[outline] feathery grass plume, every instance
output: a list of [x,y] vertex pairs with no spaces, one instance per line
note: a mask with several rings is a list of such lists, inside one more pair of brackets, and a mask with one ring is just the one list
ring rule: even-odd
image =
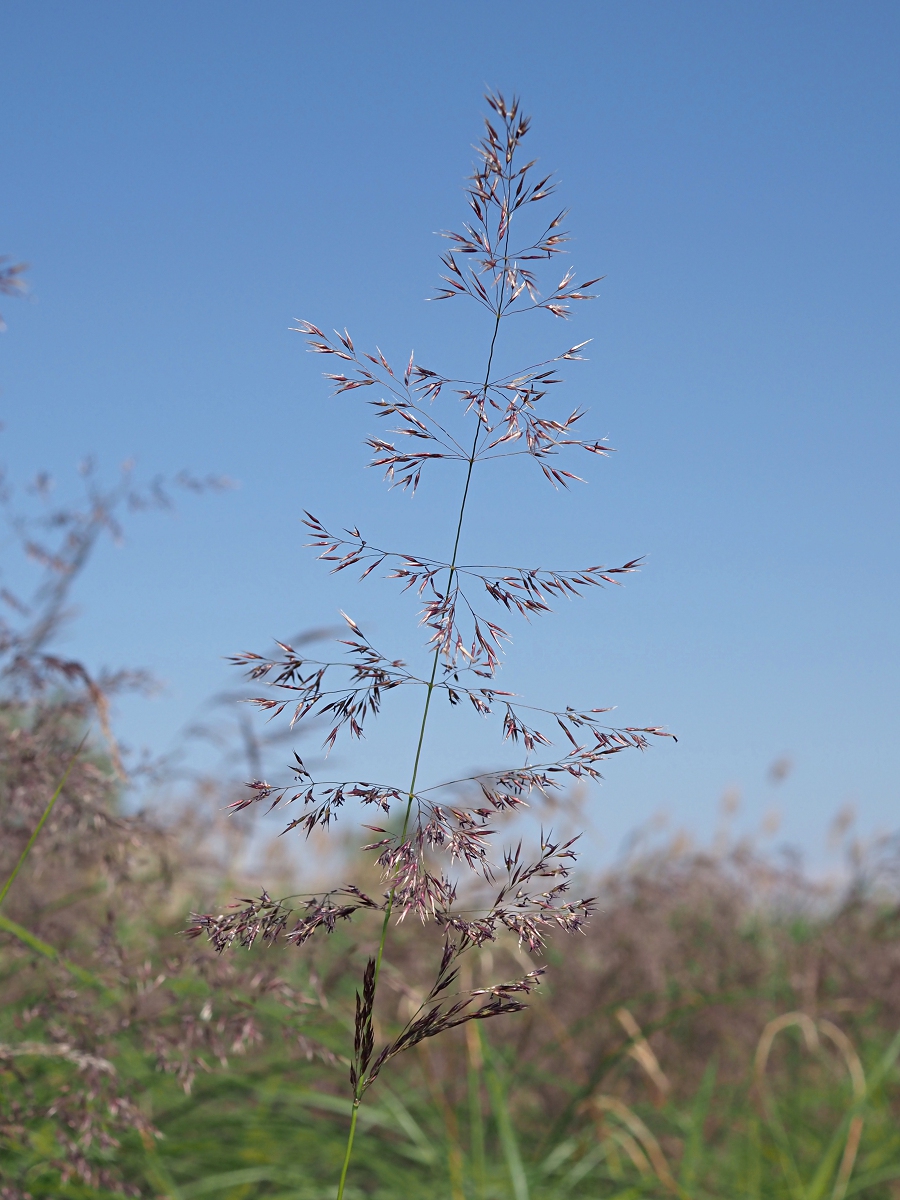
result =
[[[561,465],[563,454],[608,455],[606,441],[581,436],[582,410],[554,415],[560,364],[580,360],[584,342],[511,373],[494,372],[500,325],[509,317],[542,310],[564,320],[575,302],[591,299],[596,277],[577,284],[571,268],[546,289],[540,271],[564,252],[564,211],[538,217],[556,186],[521,155],[529,124],[517,101],[493,93],[477,167],[467,189],[471,217],[460,232],[449,232],[438,299],[469,298],[487,313],[485,371],[475,381],[449,377],[411,358],[396,371],[382,354],[359,351],[347,331],[330,336],[308,320],[298,323],[311,351],[337,360],[327,377],[337,393],[376,388],[371,404],[380,419],[394,419],[394,428],[365,440],[389,485],[415,494],[424,472],[438,460],[459,465],[461,501],[451,516],[455,534],[447,558],[425,557],[371,544],[357,528],[334,534],[316,515],[305,514],[313,545],[335,573],[361,566],[361,580],[378,571],[421,595],[429,658],[420,672],[376,647],[350,617],[336,659],[309,658],[286,643],[272,659],[245,652],[232,660],[267,690],[251,702],[273,716],[289,715],[292,726],[315,717],[328,720],[327,750],[343,737],[359,739],[398,688],[420,689],[423,709],[411,737],[414,761],[409,782],[315,779],[296,752],[287,782],[252,781],[234,808],[296,806],[287,830],[327,829],[350,799],[398,821],[394,827],[367,825],[378,837],[364,848],[381,870],[385,893],[376,901],[352,886],[312,899],[297,913],[264,895],[226,915],[195,915],[189,934],[206,935],[219,950],[256,941],[302,944],[318,929],[331,930],[363,909],[381,912],[381,935],[357,996],[353,1057],[349,1073],[354,1107],[337,1196],[344,1193],[360,1102],[385,1065],[398,1054],[459,1025],[519,1011],[544,970],[541,966],[512,981],[476,989],[460,986],[460,958],[506,930],[531,952],[539,951],[550,929],[579,930],[591,912],[592,900],[569,895],[575,838],[560,840],[544,830],[532,854],[520,843],[494,854],[498,822],[575,780],[598,780],[605,760],[627,749],[645,750],[653,737],[670,736],[658,727],[613,728],[602,723],[606,708],[556,710],[527,704],[494,682],[507,634],[495,610],[529,617],[549,611],[553,599],[616,583],[638,567],[638,558],[613,568],[591,564],[574,570],[468,564],[459,559],[473,471],[501,458],[519,457],[534,464],[553,488],[566,488],[579,477]],[[469,702],[482,717],[497,720],[501,738],[525,751],[520,765],[422,788],[420,778],[429,713],[440,697],[453,706]],[[443,932],[443,949],[433,985],[399,1031],[376,1052],[374,1010],[390,922],[412,913]],[[481,883],[461,905],[455,867],[468,868]]]

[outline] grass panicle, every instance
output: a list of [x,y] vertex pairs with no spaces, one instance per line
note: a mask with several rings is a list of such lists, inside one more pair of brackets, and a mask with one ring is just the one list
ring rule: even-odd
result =
[[[388,579],[420,596],[427,646],[418,671],[374,647],[350,618],[334,658],[306,656],[324,635],[312,630],[267,656],[241,655],[263,716],[284,714],[283,728],[327,718],[327,745],[363,736],[399,687],[416,688],[422,698],[402,776],[382,782],[315,778],[297,752],[286,779],[269,784],[261,767],[273,739],[240,719],[237,733],[205,727],[242,751],[247,772],[184,781],[157,774],[168,819],[125,803],[125,763],[109,728],[109,697],[144,680],[138,673],[95,674],[53,649],[74,583],[103,533],[118,534],[120,508],[167,507],[162,485],[101,487],[91,464],[84,465],[85,502],[67,510],[51,499],[49,477],[38,475],[19,513],[11,489],[0,490],[0,506],[17,543],[44,574],[26,600],[5,576],[0,637],[0,918],[0,1200],[216,1199],[327,1200],[339,1179],[345,1200],[631,1200],[677,1197],[681,1200],[897,1200],[900,1180],[900,839],[850,846],[843,878],[829,884],[744,842],[711,850],[636,841],[625,858],[571,899],[575,831],[543,832],[531,852],[507,823],[597,774],[610,755],[644,747],[662,730],[606,728],[603,709],[546,711],[500,689],[496,675],[509,621],[542,615],[557,599],[616,584],[640,565],[549,569],[466,562],[475,472],[512,453],[560,490],[575,480],[562,454],[605,455],[606,443],[579,438],[583,415],[553,408],[563,362],[578,360],[582,346],[501,377],[505,318],[527,313],[563,318],[597,281],[544,287],[537,276],[566,244],[561,215],[527,229],[554,186],[519,155],[527,127],[517,104],[495,98],[469,194],[470,223],[449,236],[439,299],[468,298],[485,310],[485,368],[474,381],[445,377],[411,359],[402,370],[357,350],[350,336],[302,326],[315,352],[333,357],[335,389],[365,395],[394,430],[369,439],[373,462],[409,494],[440,458],[459,473],[459,506],[432,521],[447,528],[443,558],[403,552],[306,515],[312,544],[332,570]],[[524,761],[466,779],[428,779],[435,705],[472,707]],[[284,810],[329,865],[354,858],[357,883],[332,886],[330,873],[300,881],[278,838],[266,842],[248,818],[262,807]],[[352,802],[375,828],[362,860],[333,825]],[[189,908],[195,939],[180,935]],[[91,723],[105,736],[81,745]]]
[[[469,221],[443,236],[449,241],[436,300],[472,300],[487,316],[484,372],[476,381],[453,377],[411,358],[395,371],[381,350],[360,351],[347,331],[329,335],[308,320],[298,323],[311,351],[336,361],[327,375],[336,395],[371,389],[376,417],[394,422],[385,434],[367,436],[372,465],[383,470],[388,484],[414,494],[436,462],[455,464],[461,473],[459,508],[444,517],[453,532],[445,559],[372,545],[357,527],[335,535],[316,515],[305,514],[312,545],[334,572],[361,568],[361,580],[380,572],[420,596],[429,657],[418,671],[375,645],[348,615],[341,659],[310,659],[285,643],[271,660],[249,652],[234,658],[265,691],[251,701],[272,717],[288,714],[293,728],[315,718],[330,723],[324,746],[330,751],[340,738],[360,739],[396,690],[414,688],[422,694],[420,716],[412,735],[412,766],[409,781],[318,780],[295,751],[289,782],[251,781],[237,811],[262,803],[301,810],[286,826],[306,833],[329,827],[350,800],[371,809],[382,824],[365,826],[378,836],[365,847],[382,874],[382,897],[376,902],[355,886],[310,899],[299,915],[273,903],[267,893],[235,914],[195,914],[189,933],[206,935],[217,949],[253,941],[303,943],[317,930],[328,931],[366,908],[383,911],[378,946],[367,965],[357,1007],[350,1081],[354,1108],[337,1196],[344,1196],[360,1102],[387,1063],[399,1054],[466,1023],[519,1012],[545,969],[476,989],[460,987],[462,956],[508,930],[533,954],[539,952],[550,929],[579,930],[591,913],[592,899],[570,897],[576,838],[543,833],[532,854],[521,843],[493,852],[503,819],[574,780],[597,780],[606,759],[627,749],[645,749],[654,737],[669,736],[659,728],[609,728],[603,708],[551,710],[528,704],[494,683],[508,633],[499,622],[504,612],[528,617],[547,612],[553,600],[611,584],[638,568],[638,559],[613,568],[591,565],[574,570],[472,565],[461,559],[473,474],[499,459],[519,457],[559,490],[578,479],[560,460],[576,451],[596,457],[610,453],[605,441],[581,434],[585,412],[560,410],[556,397],[562,364],[580,359],[584,342],[511,372],[495,367],[504,322],[531,312],[567,318],[573,304],[593,298],[594,278],[576,284],[572,268],[543,282],[567,241],[563,211],[541,216],[556,186],[522,155],[529,124],[517,101],[492,93],[477,165],[467,187]],[[523,750],[521,765],[423,786],[429,718],[439,698],[453,706],[470,703],[483,718],[498,720],[501,738]],[[375,1050],[374,1011],[392,921],[413,913],[444,936],[434,982],[403,1027]],[[462,867],[482,880],[478,894],[455,878]],[[515,1168],[516,1196],[525,1196],[523,1171]],[[508,1160],[514,1143],[508,1123]]]

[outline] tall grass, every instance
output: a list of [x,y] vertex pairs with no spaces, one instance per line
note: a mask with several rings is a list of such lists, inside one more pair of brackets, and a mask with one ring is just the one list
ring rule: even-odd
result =
[[[498,620],[546,614],[554,600],[612,584],[637,569],[637,559],[616,567],[589,565],[573,569],[471,564],[462,559],[466,521],[492,522],[493,509],[471,510],[473,474],[509,457],[533,467],[558,491],[578,479],[560,460],[578,450],[599,459],[610,452],[604,440],[582,436],[582,410],[564,411],[556,402],[562,364],[579,360],[583,342],[516,369],[500,368],[499,345],[509,318],[568,317],[573,304],[590,299],[595,278],[576,285],[573,268],[543,280],[567,243],[563,212],[541,215],[556,186],[523,156],[530,122],[516,100],[488,94],[489,114],[467,191],[469,221],[449,238],[437,300],[471,301],[486,314],[484,365],[474,380],[440,372],[410,358],[395,372],[382,351],[358,351],[348,331],[330,336],[307,320],[298,325],[312,352],[332,358],[335,395],[374,388],[376,416],[398,422],[384,437],[370,434],[365,440],[390,485],[414,494],[439,460],[459,470],[459,502],[447,512],[430,509],[431,526],[446,529],[447,555],[434,557],[376,545],[355,528],[335,534],[308,511],[306,523],[320,557],[338,572],[359,566],[362,580],[379,571],[422,596],[427,642],[424,663],[416,669],[374,645],[348,615],[343,659],[322,661],[281,643],[275,658],[248,652],[234,659],[265,692],[251,701],[274,718],[288,712],[292,728],[323,717],[331,727],[323,745],[330,751],[340,737],[360,738],[398,689],[416,689],[422,700],[410,733],[411,766],[396,766],[386,782],[317,779],[295,751],[287,784],[255,779],[235,809],[297,805],[285,832],[327,830],[349,803],[363,806],[362,829],[376,833],[361,852],[381,870],[374,897],[356,883],[337,887],[297,909],[264,893],[235,912],[195,914],[189,934],[206,935],[219,952],[258,941],[303,946],[318,932],[333,932],[338,922],[380,913],[380,929],[358,988],[350,1067],[351,1119],[337,1186],[337,1200],[345,1195],[362,1099],[393,1058],[468,1023],[520,1012],[546,967],[538,964],[508,981],[487,978],[477,990],[461,986],[466,955],[510,932],[535,955],[550,930],[577,931],[591,913],[592,901],[570,893],[577,837],[561,838],[543,830],[534,850],[499,839],[510,816],[549,799],[571,780],[597,781],[607,758],[629,749],[647,749],[653,738],[672,736],[657,727],[611,728],[603,722],[609,708],[544,708],[498,686],[495,678],[508,634]],[[446,780],[427,777],[429,719],[438,700],[493,718],[503,741],[522,750],[518,763]],[[395,925],[411,915],[437,932],[441,944],[432,951],[433,975],[399,1029],[379,1039],[375,1027],[386,952]],[[504,1125],[506,1154],[513,1155],[512,1131]],[[514,1172],[518,1194],[525,1187],[521,1165]]]

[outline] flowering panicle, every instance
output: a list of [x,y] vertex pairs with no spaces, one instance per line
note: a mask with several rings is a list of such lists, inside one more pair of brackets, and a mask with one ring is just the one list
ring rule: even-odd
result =
[[[285,933],[295,910],[272,898],[264,890],[257,900],[246,899],[241,902],[244,906],[232,905],[230,913],[217,915],[191,913],[192,924],[185,932],[186,936],[195,938],[205,934],[219,953],[235,944],[248,949],[258,940],[273,946],[283,935],[286,942],[302,946],[320,927],[332,933],[338,921],[347,919],[360,909],[381,909],[380,905],[354,886],[349,885],[331,892],[320,898],[310,897],[291,930]],[[333,903],[336,897],[350,897],[347,903]]]
[[[264,893],[224,914],[194,916],[190,935],[206,935],[218,950],[261,942],[300,944],[365,910],[380,913],[381,937],[356,997],[351,1083],[354,1115],[338,1195],[343,1195],[359,1102],[390,1058],[462,1023],[520,1011],[542,968],[508,984],[458,991],[460,956],[507,931],[532,953],[540,951],[550,930],[578,931],[590,915],[594,901],[569,894],[577,838],[560,841],[542,830],[535,854],[501,842],[502,825],[533,801],[549,798],[571,780],[599,780],[604,760],[627,749],[645,750],[653,738],[671,736],[658,727],[610,727],[602,721],[609,708],[539,708],[493,685],[508,633],[495,617],[533,617],[592,589],[616,584],[640,567],[639,557],[614,567],[544,568],[463,563],[459,552],[472,472],[494,460],[518,456],[534,461],[553,487],[566,488],[579,477],[561,464],[560,456],[575,450],[602,457],[612,452],[605,439],[582,434],[585,411],[554,408],[563,363],[581,360],[586,341],[510,374],[494,371],[494,354],[502,320],[541,309],[563,319],[600,279],[576,283],[572,268],[545,289],[539,266],[565,252],[564,211],[522,236],[524,218],[556,190],[519,152],[530,125],[516,101],[488,95],[492,111],[468,188],[469,220],[448,238],[437,300],[466,296],[490,313],[492,330],[483,379],[470,380],[442,374],[410,357],[396,370],[381,350],[361,352],[346,330],[329,335],[308,320],[297,324],[311,351],[337,361],[327,374],[336,395],[372,388],[375,416],[391,424],[366,439],[373,466],[383,469],[388,485],[416,493],[424,470],[436,462],[457,463],[465,477],[450,557],[438,558],[393,550],[372,543],[355,527],[335,534],[317,516],[305,512],[312,545],[334,573],[359,568],[361,580],[380,572],[421,597],[429,663],[419,672],[375,648],[352,619],[335,660],[309,659],[285,642],[273,658],[247,652],[232,658],[262,690],[250,701],[273,718],[288,713],[292,727],[320,719],[329,723],[324,745],[329,751],[343,733],[362,739],[391,691],[419,687],[424,697],[410,781],[317,780],[295,752],[289,782],[253,780],[233,808],[296,806],[285,831],[327,827],[349,800],[394,819],[365,827],[377,836],[364,847],[382,873],[383,894],[377,901],[351,885],[309,900],[297,911]],[[444,945],[434,984],[410,1019],[377,1050],[375,1015],[379,976],[391,923],[412,913],[442,930]],[[468,701],[480,716],[497,721],[500,741],[523,754],[520,764],[420,786],[425,734],[432,702],[442,693],[452,707]],[[465,868],[469,885],[456,877]]]
[[[473,1020],[480,1020],[521,1011],[526,1007],[520,1000],[510,998],[518,994],[528,994],[537,984],[545,969],[538,968],[520,979],[486,988],[455,992],[450,990],[458,980],[458,968],[454,965],[465,946],[448,938],[445,942],[441,962],[435,982],[426,997],[397,1036],[383,1048],[369,1070],[370,1049],[364,1067],[361,1056],[357,1075],[359,1095],[374,1082],[382,1068],[390,1059],[428,1039]],[[368,1022],[367,1029],[371,1029],[371,1007],[363,1013]],[[358,997],[357,1028],[360,1022]],[[370,967],[374,966],[374,960],[370,960]]]

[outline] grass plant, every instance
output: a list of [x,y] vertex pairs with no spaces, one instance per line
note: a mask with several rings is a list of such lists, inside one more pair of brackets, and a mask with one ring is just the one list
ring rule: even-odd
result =
[[[275,660],[248,653],[234,659],[268,690],[253,702],[276,717],[288,709],[293,726],[323,716],[332,724],[324,744],[329,751],[343,733],[358,739],[395,689],[421,690],[421,713],[411,733],[410,781],[316,780],[296,751],[288,785],[255,780],[237,810],[264,802],[303,809],[287,826],[307,833],[330,825],[345,802],[357,802],[387,824],[363,824],[377,836],[363,851],[378,857],[383,895],[374,899],[354,884],[309,899],[301,914],[265,893],[236,913],[197,915],[190,933],[207,935],[217,948],[283,940],[296,946],[360,912],[381,913],[380,935],[358,989],[350,1080],[353,1110],[336,1196],[344,1197],[362,1099],[390,1059],[466,1023],[518,1012],[544,970],[542,965],[508,982],[490,981],[482,988],[462,990],[459,970],[463,956],[509,930],[534,955],[549,929],[579,930],[591,911],[591,899],[571,899],[569,882],[577,837],[561,839],[544,832],[531,858],[520,844],[492,850],[504,818],[559,790],[563,781],[599,779],[604,760],[626,749],[645,749],[653,737],[669,736],[658,728],[612,728],[604,725],[605,708],[552,710],[527,703],[494,682],[507,632],[481,608],[484,603],[527,618],[549,611],[551,600],[611,584],[637,568],[637,559],[615,568],[591,565],[572,570],[466,564],[460,557],[474,471],[503,458],[529,460],[557,491],[578,478],[559,463],[560,455],[578,450],[596,458],[609,454],[605,441],[581,437],[582,410],[561,411],[555,401],[561,363],[578,360],[585,342],[513,371],[496,367],[501,330],[509,319],[545,313],[564,320],[574,303],[590,299],[595,278],[576,285],[573,268],[547,289],[539,276],[565,249],[564,212],[539,216],[556,189],[522,154],[529,123],[517,100],[491,94],[478,165],[467,187],[469,222],[450,234],[438,300],[471,300],[487,314],[485,366],[475,381],[444,375],[411,358],[396,372],[381,351],[361,353],[347,332],[330,337],[309,321],[298,325],[313,352],[337,359],[337,370],[328,374],[337,394],[372,388],[377,416],[396,420],[389,439],[372,435],[366,441],[390,485],[416,494],[422,475],[439,461],[455,464],[461,473],[459,508],[434,519],[447,521],[450,547],[444,559],[374,546],[357,528],[336,534],[307,512],[312,544],[335,571],[362,567],[361,580],[380,570],[422,596],[429,657],[421,672],[377,648],[347,614],[346,657],[332,662],[309,658],[285,644]],[[455,706],[470,703],[485,719],[499,718],[501,736],[524,749],[522,764],[423,786],[429,717],[438,698]],[[375,1008],[392,921],[412,916],[437,928],[442,939],[433,981],[401,1029],[375,1046]],[[455,877],[464,867],[482,881],[478,892]],[[516,1162],[511,1127],[503,1123],[509,1164]],[[519,1200],[525,1187],[521,1166],[511,1165]],[[399,811],[399,830],[388,820]]]
[[[279,659],[240,658],[272,690],[259,698],[263,712],[334,718],[327,740],[358,735],[396,687],[419,688],[423,707],[411,739],[412,779],[398,784],[314,780],[298,754],[290,785],[202,785],[171,822],[123,808],[123,768],[108,720],[107,695],[135,676],[96,677],[51,649],[72,583],[120,503],[147,504],[127,480],[105,492],[86,471],[87,503],[79,512],[46,511],[36,523],[9,521],[48,573],[29,603],[9,604],[22,621],[0,621],[0,1064],[0,1200],[194,1200],[333,1200],[338,1179],[345,1200],[850,1200],[899,1200],[900,1180],[900,839],[886,838],[865,850],[851,844],[844,883],[830,887],[744,843],[706,853],[679,842],[637,850],[602,877],[577,880],[594,901],[570,899],[573,844],[544,835],[533,859],[514,848],[492,864],[486,835],[542,796],[594,775],[605,758],[662,731],[603,729],[599,712],[551,712],[566,738],[567,755],[552,759],[534,713],[494,684],[504,630],[469,607],[473,589],[523,616],[545,612],[550,599],[618,578],[599,567],[576,572],[469,566],[460,559],[472,473],[496,453],[520,453],[560,487],[569,479],[553,455],[574,446],[602,456],[604,444],[577,441],[572,417],[543,416],[558,362],[577,358],[579,347],[513,376],[491,375],[502,322],[524,308],[556,314],[588,292],[564,282],[542,300],[529,264],[554,258],[563,243],[560,216],[545,224],[529,250],[513,246],[511,228],[551,191],[518,157],[527,126],[517,106],[496,98],[470,194],[475,223],[451,238],[443,297],[467,294],[490,313],[487,371],[474,383],[444,378],[412,361],[405,373],[305,325],[315,351],[338,356],[337,390],[382,387],[377,413],[396,418],[413,451],[374,436],[369,443],[391,480],[414,491],[422,470],[443,456],[461,470],[461,507],[449,516],[446,562],[376,549],[355,529],[336,537],[310,516],[314,543],[334,569],[380,569],[423,595],[431,656],[420,676],[374,649],[351,620],[342,661],[312,662],[285,644]],[[241,816],[227,824],[218,815],[228,801],[235,812],[294,804],[292,826],[316,839],[351,801],[382,814],[356,885],[311,897],[294,913],[286,900],[299,886],[283,859],[267,859],[272,894],[225,910],[222,899],[249,894],[247,865],[260,840]],[[431,712],[438,699],[500,718],[502,736],[527,752],[524,764],[441,787],[422,786]],[[189,906],[213,945],[178,936]],[[306,954],[271,954],[273,942],[306,946]],[[468,885],[449,878],[458,863],[473,867]],[[105,740],[83,743],[92,720]],[[454,395],[446,413],[431,402]]]

